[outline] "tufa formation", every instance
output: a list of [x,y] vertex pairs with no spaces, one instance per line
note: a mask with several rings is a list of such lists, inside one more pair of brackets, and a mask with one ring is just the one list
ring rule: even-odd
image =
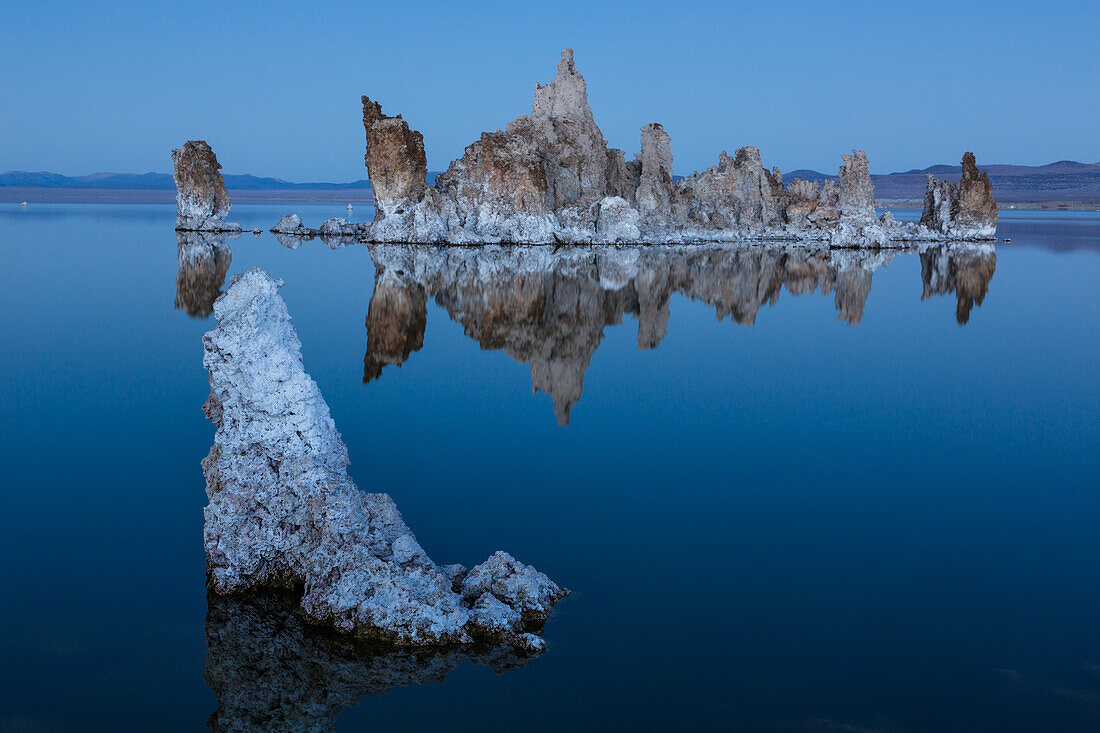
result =
[[231,205],[215,154],[205,141],[188,141],[178,149],[171,151],[174,167],[173,176],[177,191],[177,218],[176,229],[180,231],[204,231],[211,232],[240,231],[241,225],[224,221]]
[[566,592],[541,573],[500,551],[469,571],[459,565],[437,566],[424,552],[387,493],[361,493],[347,474],[348,454],[318,388],[303,368],[299,341],[278,289],[283,284],[256,267],[238,276],[213,306],[219,326],[204,336],[205,362],[212,391],[203,409],[217,428],[213,446],[203,462],[208,499],[204,531],[209,588],[217,594],[278,587],[300,594],[302,611],[310,620],[365,638],[409,647],[490,642],[507,643],[525,652],[540,651],[545,643],[534,634]]
[[670,137],[658,123],[642,126],[639,152],[628,162],[622,150],[609,148],[589,106],[585,81],[575,67],[572,49],[564,49],[553,82],[536,86],[532,111],[511,121],[503,131],[485,132],[429,186],[423,137],[402,118],[384,115],[378,102],[362,97],[366,147],[365,160],[375,199],[376,217],[364,236],[370,242],[467,243],[676,243],[769,239],[818,241],[840,246],[879,246],[916,240],[989,239],[995,233],[996,211],[987,176],[978,174],[971,153],[964,161],[964,177],[960,186],[929,181],[931,212],[918,225],[897,223],[890,214],[877,218],[866,154],[859,150],[843,156],[838,183],[795,179],[785,184],[778,169],[765,170],[758,148],[743,146],[732,157],[723,151],[716,166],[675,181]]

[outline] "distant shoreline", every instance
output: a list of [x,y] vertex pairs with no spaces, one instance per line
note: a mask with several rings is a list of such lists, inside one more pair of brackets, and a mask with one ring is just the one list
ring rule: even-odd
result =
[[[0,203],[73,203],[106,204],[175,204],[175,189],[92,189],[33,187],[0,187]],[[373,197],[370,189],[308,190],[228,190],[232,203],[239,204],[321,203],[326,204],[336,203],[373,204]]]
[[[74,203],[97,204],[175,204],[175,191],[164,189],[87,189],[36,187],[0,187],[0,203]],[[229,195],[234,204],[283,204],[304,203],[331,204],[335,203],[374,204],[371,189],[305,190],[230,190]],[[1090,211],[1100,210],[1100,201],[1086,201],[1012,201],[999,204],[999,210],[1045,210]],[[880,208],[902,210],[923,208],[923,200],[876,200],[876,206]]]

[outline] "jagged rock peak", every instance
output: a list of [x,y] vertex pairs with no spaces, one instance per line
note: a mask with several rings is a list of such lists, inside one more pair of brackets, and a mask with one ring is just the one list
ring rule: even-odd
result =
[[586,84],[582,75],[575,70],[573,49],[562,49],[561,56],[557,66],[557,73],[554,81],[546,85],[536,84],[532,116],[538,118],[573,119],[589,123],[594,123],[593,115],[588,102]]
[[283,284],[256,267],[238,276],[213,308],[220,325],[204,336],[204,364],[209,372],[211,392],[204,409],[217,428],[212,448],[203,463],[208,495],[204,531],[209,588],[222,594],[273,587],[302,590],[301,609],[311,619],[342,631],[406,646],[465,644],[480,638],[503,640],[528,650],[542,644],[526,635],[547,618],[553,605],[567,593],[544,575],[501,552],[468,572],[459,565],[439,567],[424,552],[387,494],[360,492],[347,474],[348,454],[317,385],[304,370],[299,341],[278,288]]
[[998,220],[998,212],[988,175],[978,171],[973,153],[968,152],[963,155],[961,180],[958,184],[936,178],[931,174],[926,174],[927,188],[920,224],[927,229],[953,238],[968,239],[989,239],[994,237]]
[[182,231],[240,231],[240,225],[224,221],[230,209],[231,203],[220,171],[221,167],[212,149],[205,141],[198,140],[188,142],[171,152],[174,166],[173,176],[177,192],[177,218],[176,229]]
[[675,196],[675,186],[673,181],[672,156],[670,143],[671,139],[659,123],[651,123],[641,128],[640,152],[636,157],[641,166],[640,180],[636,194],[637,207],[642,216],[655,215],[667,218],[670,214]]
[[875,219],[874,187],[870,175],[866,153],[861,150],[853,150],[851,155],[842,155],[844,165],[840,168],[838,177],[840,186],[838,208],[841,218]]
[[970,152],[965,152],[962,161],[962,172],[959,189],[959,201],[957,217],[959,227],[976,230],[980,233],[992,236],[998,221],[998,210],[992,192],[992,187],[987,173],[978,171],[974,154]]
[[391,117],[384,114],[380,104],[362,95],[363,121],[366,138],[366,150],[364,159],[376,204],[376,219],[384,217],[402,207],[417,203],[422,199],[427,188],[427,166],[423,138],[420,132],[410,129],[408,123],[399,115]]

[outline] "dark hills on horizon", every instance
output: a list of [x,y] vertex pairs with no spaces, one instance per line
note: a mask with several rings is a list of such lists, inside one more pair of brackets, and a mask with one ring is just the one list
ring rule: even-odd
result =
[[[982,165],[981,169],[989,174],[997,201],[1002,204],[1024,204],[1100,202],[1100,164],[1064,160],[1038,166],[1000,164]],[[52,189],[68,191],[67,200],[79,200],[80,191],[115,192],[108,200],[122,201],[127,191],[146,193],[134,196],[143,200],[160,200],[175,188],[171,174],[160,173],[102,173],[73,177],[50,172],[9,171],[0,174],[0,200],[12,200],[12,195],[34,193],[37,200],[44,200]],[[299,183],[271,177],[259,177],[249,174],[228,174],[223,177],[229,192],[257,192],[241,198],[259,200],[266,198],[258,192],[272,192],[279,200],[293,200],[300,191],[302,196],[320,196],[327,192],[333,197],[355,195],[354,201],[370,200],[369,181],[365,179],[344,183],[317,182]],[[926,184],[925,173],[956,181],[961,177],[961,165],[940,165],[887,174],[872,174],[877,200],[884,202],[911,202],[923,199]],[[785,182],[795,178],[814,180],[837,179],[836,175],[800,168],[783,174]],[[428,176],[431,183],[437,174],[431,171]]]

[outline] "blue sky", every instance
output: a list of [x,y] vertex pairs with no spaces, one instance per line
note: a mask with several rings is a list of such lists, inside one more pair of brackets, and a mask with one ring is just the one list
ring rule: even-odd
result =
[[276,176],[293,180],[350,180],[365,177],[359,96],[365,93],[424,133],[430,169],[441,170],[484,130],[495,130],[530,109],[534,83],[551,81],[560,47],[573,46],[596,118],[610,144],[634,155],[641,125],[657,120],[669,131],[678,174],[715,164],[720,150],[756,144],[766,165],[836,171],[842,154],[855,146],[867,150],[874,173],[956,161],[970,148],[981,162],[1039,164],[1061,159],[1100,161],[1100,62],[1096,53],[1100,3],[944,2],[548,2],[227,2],[37,2],[5,3],[0,25],[0,169],[51,170],[71,175],[100,171],[170,171],[170,149],[191,138],[210,141],[226,172]]

